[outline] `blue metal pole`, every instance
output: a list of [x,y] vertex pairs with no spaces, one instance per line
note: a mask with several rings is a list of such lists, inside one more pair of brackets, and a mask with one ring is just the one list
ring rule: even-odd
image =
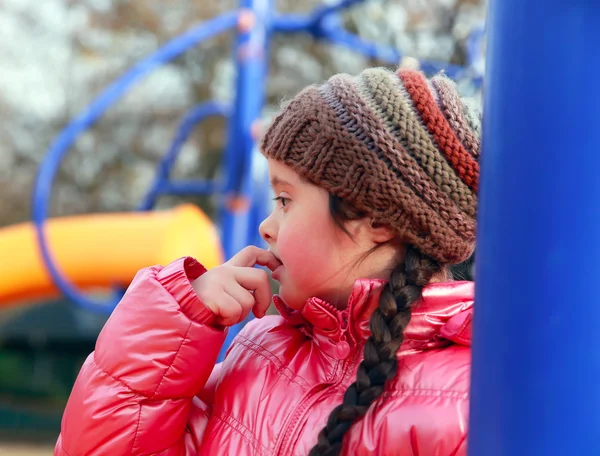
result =
[[490,5],[487,67],[485,93],[484,142],[477,253],[477,279],[469,443],[469,456],[522,456],[595,455],[600,451],[600,335],[599,326],[600,228],[600,87],[595,80],[600,71],[600,58],[596,49],[600,39],[600,4],[595,0],[492,0]]
[[[236,71],[235,98],[228,126],[228,140],[224,158],[225,170],[225,181],[220,215],[221,219],[223,248],[227,259],[255,240],[255,234],[258,229],[258,221],[252,215],[252,196],[253,192],[252,171],[252,157],[255,143],[252,134],[252,124],[260,120],[265,98],[265,78],[267,74],[271,16],[273,9],[273,0],[241,0],[242,18],[250,12],[250,26],[246,28],[241,22],[235,45]],[[245,324],[244,322],[230,328],[218,361],[223,360],[229,345]]]
[[241,0],[242,18],[250,11],[253,18],[249,30],[240,25],[235,45],[236,70],[235,97],[228,126],[228,139],[224,157],[225,173],[224,192],[220,215],[221,219],[223,247],[227,259],[248,244],[248,233],[253,228],[249,226],[251,195],[251,166],[254,141],[251,134],[252,123],[260,119],[265,97],[265,77],[268,60],[265,50],[271,11],[272,11],[272,0]]

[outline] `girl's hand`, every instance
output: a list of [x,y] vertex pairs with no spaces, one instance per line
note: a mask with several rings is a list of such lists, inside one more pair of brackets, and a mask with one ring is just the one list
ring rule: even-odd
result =
[[244,320],[251,310],[257,318],[262,318],[271,304],[271,289],[268,275],[265,270],[254,268],[255,265],[267,266],[272,271],[281,265],[280,261],[269,251],[252,246],[248,246],[239,252],[227,262],[222,265],[208,271],[191,284],[200,299],[217,317],[217,322],[224,326],[231,326]]

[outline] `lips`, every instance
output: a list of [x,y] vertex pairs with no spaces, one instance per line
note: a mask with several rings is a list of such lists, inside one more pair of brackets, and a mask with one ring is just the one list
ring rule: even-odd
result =
[[281,265],[275,269],[272,273],[272,278],[277,281],[280,281],[280,276],[283,270],[283,265]]
[[271,251],[271,252],[275,257],[281,264],[274,270],[272,272],[272,277],[274,280],[279,281],[280,276],[283,269],[283,264],[278,256],[278,255]]
[[281,264],[282,262],[280,258],[276,253],[271,250],[269,250],[270,254],[271,253]]

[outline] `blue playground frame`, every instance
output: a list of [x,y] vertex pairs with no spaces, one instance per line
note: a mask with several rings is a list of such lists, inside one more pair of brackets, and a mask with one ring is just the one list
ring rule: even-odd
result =
[[[593,78],[600,73],[600,58],[596,48],[600,38],[598,0],[490,0],[488,19],[489,36],[487,54],[484,136],[477,249],[477,274],[468,448],[469,456],[538,456],[597,455],[600,447],[600,355],[600,307],[598,303],[600,199],[600,128],[600,87]],[[238,74],[236,99],[230,117],[229,140],[224,161],[226,179],[221,183],[176,183],[168,181],[168,171],[188,130],[206,115],[226,115],[229,108],[211,103],[195,109],[186,117],[170,151],[160,165],[156,181],[140,209],[150,209],[159,194],[220,192],[224,198],[250,200],[250,208],[236,213],[224,204],[221,219],[223,242],[227,256],[256,237],[256,224],[266,204],[252,187],[250,166],[252,154],[251,123],[260,116],[269,37],[276,32],[303,32],[397,64],[398,52],[366,43],[342,30],[334,13],[360,1],[348,1],[319,9],[307,16],[277,16],[269,0],[244,0],[241,6],[257,15],[255,29],[237,34],[236,52],[250,45],[254,51],[248,60],[237,59]],[[219,17],[177,38],[137,66],[109,88],[54,141],[41,168],[34,196],[34,219],[43,258],[57,285],[72,302],[97,310],[99,303],[85,299],[55,268],[44,234],[51,186],[60,162],[78,134],[87,128],[140,77],[203,40],[237,25],[240,12]],[[451,77],[469,69],[445,67]],[[438,69],[424,64],[426,72]]]
[[[258,234],[258,225],[270,209],[266,176],[253,176],[252,160],[255,153],[255,140],[252,136],[252,125],[261,118],[265,97],[270,39],[276,33],[306,33],[319,40],[343,46],[387,64],[397,65],[401,58],[401,53],[393,48],[368,42],[344,30],[338,12],[365,0],[343,0],[334,5],[323,6],[306,15],[280,15],[274,11],[273,0],[241,0],[239,10],[225,14],[199,25],[170,41],[154,53],[136,65],[102,92],[94,101],[61,132],[51,145],[40,167],[33,196],[33,220],[42,257],[52,279],[67,299],[84,308],[98,312],[111,313],[123,294],[117,291],[108,302],[94,300],[84,295],[64,276],[56,265],[45,235],[45,228],[53,182],[62,161],[79,135],[91,126],[136,83],[159,66],[174,59],[203,41],[229,30],[237,30],[234,52],[237,74],[234,100],[231,107],[210,100],[192,108],[184,117],[169,149],[157,167],[156,178],[137,209],[141,211],[152,210],[158,198],[163,195],[197,195],[217,193],[221,197],[218,223],[225,255],[227,259],[248,244],[261,245],[262,241]],[[211,180],[174,181],[169,178],[170,171],[177,158],[182,146],[195,126],[208,116],[223,116],[228,118],[228,135],[222,163],[223,179],[219,181]],[[444,71],[452,78],[471,78],[477,86],[482,83],[481,77],[472,70],[471,65],[480,49],[482,31],[474,31],[469,44],[469,63],[465,68],[440,62],[420,61],[421,67],[428,74]],[[227,347],[242,325],[230,330],[221,359]]]

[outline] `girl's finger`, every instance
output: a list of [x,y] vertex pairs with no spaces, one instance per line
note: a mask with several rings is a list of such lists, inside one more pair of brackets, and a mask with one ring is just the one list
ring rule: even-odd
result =
[[239,267],[252,267],[256,265],[266,266],[268,268],[272,271],[282,264],[271,252],[254,246],[250,246],[245,248],[232,257],[226,264]]
[[218,309],[217,322],[224,326],[232,326],[241,321],[241,317],[244,311],[244,310],[240,303],[226,292],[224,291],[220,298],[221,302],[219,304]]
[[249,267],[243,268],[235,268],[235,277],[237,282],[248,291],[253,291],[253,296],[255,303],[255,308],[252,309],[255,315],[260,318],[260,317],[264,316],[271,303],[271,288],[269,278],[267,272],[263,270]]
[[246,289],[238,283],[234,283],[234,284],[225,288],[225,292],[232,297],[241,305],[242,309],[242,313],[240,316],[240,321],[243,321],[250,312],[255,306],[255,299],[254,294]]

